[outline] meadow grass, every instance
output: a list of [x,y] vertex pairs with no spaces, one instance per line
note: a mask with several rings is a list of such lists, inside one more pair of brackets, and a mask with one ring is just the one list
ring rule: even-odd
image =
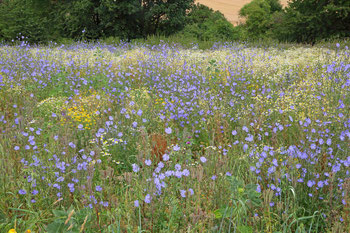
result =
[[25,43],[15,46],[2,45],[0,51],[0,232],[67,232],[350,232],[350,178],[349,173],[350,155],[350,51],[345,44],[308,47],[289,45],[254,46],[242,43],[216,43],[209,49],[202,50],[197,46],[184,47],[159,41],[159,44],[123,43],[116,45],[79,43],[67,45],[29,46]]

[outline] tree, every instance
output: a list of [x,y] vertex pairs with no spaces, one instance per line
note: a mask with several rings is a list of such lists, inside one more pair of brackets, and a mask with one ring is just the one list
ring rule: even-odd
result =
[[26,40],[32,43],[37,43],[42,41],[46,41],[51,39],[50,34],[49,20],[49,15],[45,14],[43,10],[37,10],[35,5],[33,1],[29,0],[4,0],[0,5],[0,37],[6,40]]
[[146,37],[153,34],[162,34],[169,35],[182,29],[185,23],[186,12],[191,6],[194,0],[74,0],[67,0],[60,4],[58,19],[59,19],[63,34],[69,37],[78,39],[83,36],[89,39],[96,39],[102,37],[116,36],[127,40],[140,37]]
[[250,37],[255,38],[260,37],[266,34],[266,33],[271,27],[272,15],[282,10],[282,6],[278,0],[253,0],[253,1],[243,6],[238,14],[246,19],[245,23],[245,27]]
[[62,0],[64,1],[57,2],[55,8],[55,24],[57,25],[57,29],[62,37],[77,39],[82,39],[83,37],[89,39],[96,39],[102,36],[100,24],[100,18],[98,14],[97,10],[100,5],[100,0]]
[[60,37],[77,39],[88,39],[93,40],[111,36],[129,40],[135,38],[144,37],[155,34],[169,35],[177,32],[185,26],[186,22],[187,13],[193,4],[194,0],[59,0],[4,0],[0,5],[0,37],[7,40],[14,39],[18,33],[25,33],[31,41],[44,41],[50,39],[57,39]]
[[279,26],[277,25],[276,35],[279,35],[280,39],[284,40],[300,42],[307,42],[312,43],[318,40],[334,37],[344,37],[350,35],[350,1],[346,0],[292,0],[289,4]]
[[193,6],[195,0],[142,0],[142,16],[144,24],[143,25],[143,35],[145,36],[155,34],[159,34],[170,35],[179,31],[185,26],[186,20],[187,11]]
[[100,22],[103,32],[102,32],[104,37],[118,37],[122,39],[129,39],[137,38],[142,36],[142,23],[143,21],[141,13],[142,11],[142,5],[140,0],[101,0],[101,3],[97,10],[100,18]]
[[204,5],[200,4],[195,4],[191,9],[186,19],[186,25],[184,29],[180,33],[187,37],[195,38],[195,39],[207,41],[226,40],[230,40],[237,39],[237,32],[231,23],[225,18],[223,14],[208,7]]

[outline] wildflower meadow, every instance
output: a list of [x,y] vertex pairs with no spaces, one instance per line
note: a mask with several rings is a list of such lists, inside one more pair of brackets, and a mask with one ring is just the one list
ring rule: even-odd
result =
[[331,46],[312,46],[286,45],[256,46],[243,43],[216,43],[209,50],[166,43],[155,45],[136,43],[122,43],[111,45],[100,43],[51,44],[44,46],[31,46],[23,42],[17,45],[1,44],[0,49],[0,232],[173,232],[239,232],[243,233],[264,232],[350,232],[350,50],[345,44],[337,43]]

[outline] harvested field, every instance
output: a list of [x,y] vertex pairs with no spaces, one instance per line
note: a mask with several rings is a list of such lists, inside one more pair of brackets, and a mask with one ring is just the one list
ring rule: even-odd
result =
[[[195,2],[197,2],[208,6],[209,7],[219,11],[223,13],[228,20],[235,25],[236,25],[243,20],[239,17],[239,11],[243,6],[251,1],[252,0],[199,0]],[[286,0],[282,0],[281,2],[283,6],[286,6],[288,1]]]

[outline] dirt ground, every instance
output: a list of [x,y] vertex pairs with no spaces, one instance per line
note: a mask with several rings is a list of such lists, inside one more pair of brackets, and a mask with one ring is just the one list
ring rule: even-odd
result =
[[[233,24],[236,25],[243,20],[239,18],[239,11],[243,6],[251,1],[252,0],[196,0],[196,2],[206,5],[209,7],[213,8],[214,10],[218,10],[223,13],[228,20]],[[281,0],[282,5],[287,5],[288,0]]]

